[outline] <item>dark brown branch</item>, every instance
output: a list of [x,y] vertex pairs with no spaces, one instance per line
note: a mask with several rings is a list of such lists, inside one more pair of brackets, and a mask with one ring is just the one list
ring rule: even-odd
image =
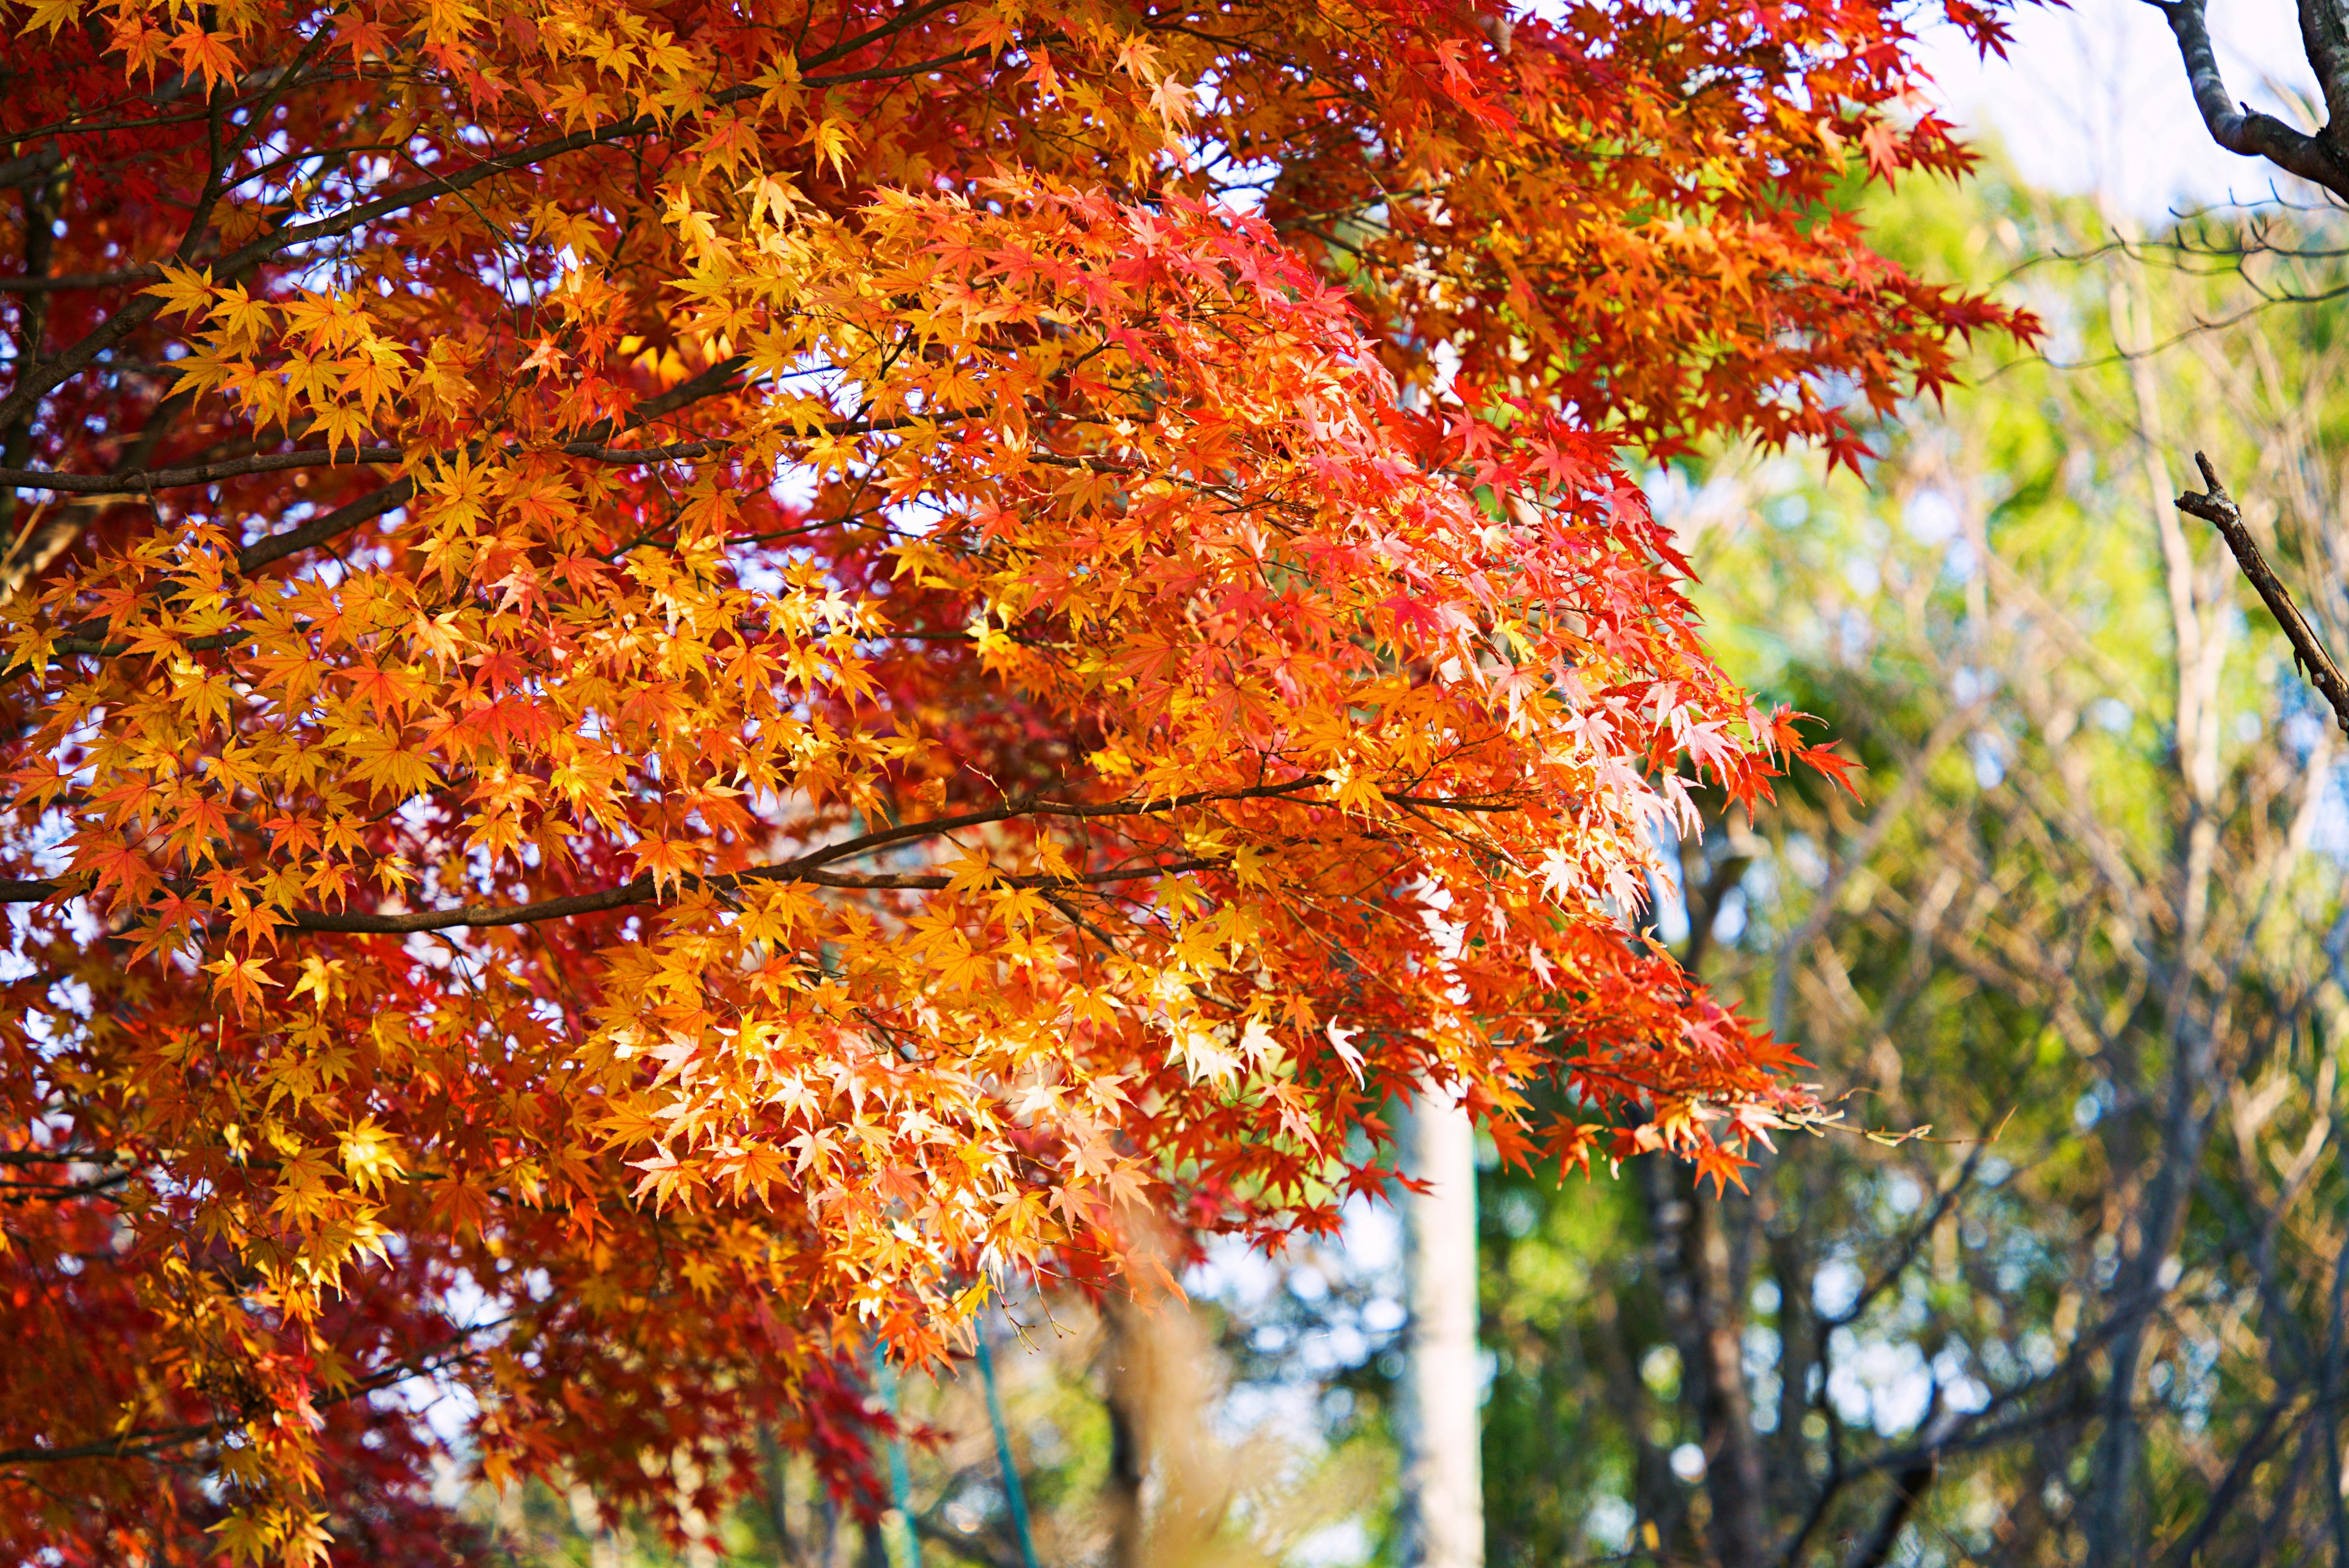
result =
[[[392,914],[343,914],[313,910],[289,911],[288,919],[296,929],[356,934],[407,934],[444,929],[492,928],[574,917],[657,901],[662,895],[648,873],[611,889],[514,906],[469,906]],[[763,882],[798,883],[856,890],[942,890],[952,881],[947,875],[849,875],[798,870],[786,865],[716,877],[683,877],[680,883],[721,893]],[[1164,865],[1136,867],[1063,877],[1042,875],[1000,875],[996,881],[1020,888],[1061,888],[1129,881],[1220,866],[1223,861],[1195,858]]]
[[[1288,797],[1328,782],[1319,774],[1279,784],[1229,791],[1198,792],[1155,801],[1127,801],[1088,805],[1020,798],[998,808],[884,829],[823,846],[788,862],[717,876],[684,875],[680,885],[721,894],[761,883],[792,883],[862,891],[940,891],[952,884],[950,876],[927,874],[847,874],[824,871],[823,866],[890,846],[1030,815],[1096,819],[1157,815],[1204,804]],[[613,888],[517,905],[473,905],[394,913],[352,913],[306,909],[285,911],[284,918],[295,929],[348,934],[398,934],[531,924],[657,902],[663,895],[653,876],[647,874]],[[1128,867],[1077,875],[999,874],[994,880],[1008,887],[1050,890],[1100,886],[1223,867],[1221,858],[1192,858],[1158,865]],[[67,888],[51,879],[0,880],[0,904],[43,902],[67,895]],[[1446,803],[1413,797],[1436,807]],[[1463,809],[1488,809],[1478,803]]]
[[0,485],[85,495],[140,495],[153,491],[206,485],[232,478],[310,467],[384,465],[399,462],[404,454],[398,446],[358,446],[337,452],[325,449],[262,455],[194,466],[100,475],[34,470],[0,469]]
[[2230,1517],[2253,1471],[2267,1459],[2282,1438],[2277,1425],[2293,1400],[2292,1392],[2281,1394],[2268,1404],[2250,1433],[2238,1439],[2236,1455],[2217,1486],[2210,1490],[2202,1517],[2192,1530],[2180,1538],[2162,1560],[2162,1568],[2188,1568]]
[[[211,112],[207,109],[172,115],[103,119],[66,119],[13,133],[20,144],[39,141],[54,136],[102,134],[119,131],[145,131],[206,119]],[[288,67],[270,67],[236,79],[233,85],[238,95],[225,106],[231,113],[260,103],[285,78]],[[191,78],[181,77],[136,100],[160,108],[183,100],[195,87]],[[357,79],[347,71],[326,71],[300,84],[306,87]],[[120,107],[120,100],[105,108]]]
[[42,276],[0,276],[0,294],[95,291],[115,287],[129,283],[153,281],[161,276],[159,267],[150,266],[103,274],[74,274]]
[[1822,1356],[1827,1334],[1858,1322],[1873,1303],[1899,1280],[1920,1252],[1926,1241],[1961,1201],[1978,1171],[1985,1154],[1999,1134],[1995,1130],[1976,1142],[1954,1179],[1938,1194],[1933,1206],[1922,1219],[1911,1225],[1890,1262],[1865,1285],[1841,1313],[1821,1315],[1818,1329]]
[[2326,107],[2327,124],[2323,135],[2329,148],[2339,148],[2337,129],[2349,124],[2349,30],[2337,0],[2299,0],[2298,10],[2303,53],[2317,78]]
[[[143,1458],[211,1438],[246,1424],[241,1421],[224,1419],[128,1433],[119,1437],[56,1448],[36,1446],[0,1450],[0,1466],[67,1462],[75,1460]],[[509,1319],[501,1318],[462,1330],[432,1348],[406,1356],[336,1391],[312,1396],[314,1407],[339,1404],[419,1376],[473,1359],[478,1352],[468,1349],[444,1355],[473,1337],[503,1325]]]
[[63,156],[56,147],[42,147],[33,152],[0,161],[0,190],[12,190],[49,181],[63,164]]
[[[106,642],[94,638],[61,638],[52,644],[52,659],[77,657],[116,658],[132,651],[132,644],[126,642]],[[238,628],[224,632],[191,639],[180,646],[189,652],[214,651],[238,648],[254,635],[247,628]],[[0,679],[11,678],[22,672],[23,667],[0,674]],[[298,628],[306,632],[311,623],[298,623]]]
[[[408,456],[403,448],[377,444],[341,451],[316,449],[288,453],[264,454],[194,466],[105,475],[0,468],[0,485],[93,496],[139,495],[162,490],[206,485],[233,478],[311,467],[396,465]],[[240,556],[240,569],[248,572],[310,544],[321,543],[405,503],[413,493],[413,482],[403,480],[373,493],[285,535],[261,541]],[[606,462],[641,462],[703,455],[730,444],[713,440],[651,449],[612,449],[582,440],[561,448],[567,454]]]
[[2208,490],[2203,493],[2188,493],[2175,499],[2178,509],[2211,524],[2217,529],[2290,642],[2297,664],[2329,703],[2344,735],[2349,735],[2349,683],[2301,613],[2287,588],[2276,576],[2245,525],[2240,509],[2218,478],[2208,456],[2198,451],[2194,456]]
[[[487,158],[463,170],[421,181],[312,223],[289,225],[255,239],[222,258],[216,270],[231,274],[295,246],[339,237],[377,220],[503,175],[529,170],[572,152],[652,135],[663,129],[657,118],[647,114],[594,130],[585,130]],[[163,308],[163,297],[150,293],[122,307],[58,356],[27,373],[0,404],[0,426],[25,415],[53,389],[78,374],[101,353],[116,346]],[[763,88],[747,83],[713,95],[709,107],[720,108],[760,96]]]
[[[415,480],[404,478],[297,527],[257,541],[238,554],[237,571],[247,576],[286,556],[320,545],[406,504],[414,493]],[[623,421],[605,421],[582,433],[575,445],[588,447],[623,431],[634,429],[727,389],[744,361],[738,356],[723,360],[636,406]]]
[[[712,437],[647,448],[619,448],[598,445],[595,439],[578,439],[558,449],[567,455],[611,464],[633,464],[698,458],[721,452],[740,443],[737,437]],[[797,434],[838,436],[879,433],[926,425],[937,427],[981,417],[988,410],[977,408],[874,419],[856,419],[834,421],[802,428]]]
[[403,478],[290,530],[269,535],[241,551],[235,563],[240,575],[248,576],[277,560],[327,542],[405,504],[414,494],[415,480]]
[[98,1196],[127,1185],[136,1173],[123,1169],[86,1181],[59,1183],[0,1179],[0,1203],[11,1206],[37,1201],[61,1201],[77,1198]]
[[954,65],[988,57],[995,52],[993,48],[981,47],[902,66],[872,67],[868,69],[829,76],[820,76],[802,78],[802,87],[815,88],[899,78],[916,76]]
[[1156,801],[1145,800],[1092,805],[1050,802],[1031,797],[1016,797],[1001,806],[881,829],[831,845],[788,863],[791,867],[812,868],[892,845],[1031,815],[1099,818],[1162,814],[1199,805],[1285,796],[1326,784],[1326,776],[1316,774],[1280,784],[1256,786],[1234,791],[1197,791]]
[[[2220,68],[2205,16],[2205,0],[2147,0],[2164,16],[2176,37],[2196,105],[2213,140],[2223,149],[2248,157],[2262,158],[2282,169],[2344,197],[2349,197],[2349,169],[2324,139],[2307,134],[2270,115],[2254,111],[2230,98]],[[2337,91],[2334,83],[2324,83],[2328,99]]]
[[562,449],[566,454],[602,463],[629,465],[696,459],[723,451],[734,444],[730,440],[714,438],[679,442],[659,447],[641,448],[617,448],[596,445],[584,441],[568,444]]
[[862,34],[835,44],[815,54],[802,58],[797,62],[802,71],[843,58],[868,46],[902,31],[949,7],[956,0],[928,0],[926,4],[904,11]]
[[1846,1568],[1884,1568],[1912,1515],[1937,1477],[1939,1452],[1928,1444],[1923,1453],[1891,1479],[1892,1494],[1873,1530],[1855,1545],[1846,1560]]

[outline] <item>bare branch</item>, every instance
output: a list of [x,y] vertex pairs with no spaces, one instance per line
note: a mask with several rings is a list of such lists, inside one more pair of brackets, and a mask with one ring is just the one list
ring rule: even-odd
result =
[[[1846,1568],[1882,1568],[1889,1561],[1909,1521],[1937,1476],[1939,1454],[1929,1439],[1919,1458],[1891,1479],[1892,1494],[1876,1525],[1868,1535],[1856,1543],[1846,1560]],[[1938,1401],[1940,1390],[1933,1391]]]
[[2329,655],[2251,537],[2239,508],[2219,479],[2207,455],[2198,451],[2194,456],[2207,486],[2207,493],[2178,495],[2174,504],[2181,511],[2214,524],[2292,645],[2296,662],[2331,706],[2344,734],[2349,736],[2349,682]]
[[2176,36],[2198,109],[2215,143],[2242,156],[2262,158],[2288,171],[2349,200],[2349,170],[2326,141],[2301,131],[2273,117],[2238,104],[2228,93],[2208,27],[2204,0],[2147,0],[2165,16]]
[[85,1181],[61,1183],[0,1179],[0,1204],[12,1206],[38,1201],[61,1201],[77,1198],[98,1196],[128,1185],[135,1172],[121,1170]]

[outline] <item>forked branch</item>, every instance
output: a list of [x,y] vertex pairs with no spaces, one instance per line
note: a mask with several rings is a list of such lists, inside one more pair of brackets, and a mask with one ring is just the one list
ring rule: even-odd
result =
[[2338,151],[2343,109],[2349,109],[2349,38],[2343,38],[2337,19],[2325,16],[2322,4],[2302,6],[2304,50],[2320,80],[2331,116],[2323,131],[2313,135],[2233,99],[2225,84],[2207,21],[2206,0],[2147,0],[2167,20],[2176,38],[2197,109],[2212,140],[2221,148],[2245,157],[2259,158],[2338,195],[2349,196],[2349,164]]
[[2349,680],[2332,659],[2251,535],[2240,509],[2218,477],[2207,455],[2198,451],[2194,457],[2208,489],[2202,493],[2188,493],[2176,498],[2178,509],[2208,522],[2217,529],[2291,643],[2296,663],[2329,703],[2344,735],[2349,735]]

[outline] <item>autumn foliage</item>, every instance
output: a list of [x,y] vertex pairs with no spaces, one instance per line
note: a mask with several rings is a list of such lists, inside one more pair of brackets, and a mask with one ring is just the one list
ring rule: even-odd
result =
[[[1814,750],[1713,667],[1624,457],[1736,431],[1858,455],[1852,414],[1944,382],[1953,335],[2013,320],[1878,259],[1847,212],[1855,182],[1961,166],[1945,126],[1920,110],[1908,25],[1876,3],[1635,2],[1516,18],[1439,1],[813,0],[13,0],[0,104],[0,305],[14,344],[0,400],[1,871],[13,914],[0,1065],[0,1553],[60,1563],[436,1560],[465,1550],[429,1493],[440,1438],[413,1415],[419,1387],[461,1391],[470,1460],[494,1479],[560,1467],[656,1513],[710,1496],[762,1424],[853,1480],[869,1422],[858,1369],[876,1339],[909,1360],[949,1355],[994,1281],[1109,1267],[1128,1204],[1275,1241],[1381,1181],[1381,1107],[1432,1083],[1464,1093],[1510,1158],[1576,1163],[1663,1146],[1726,1178],[1754,1137],[1807,1106],[1790,1052],[1707,999],[1632,928],[1656,845],[1702,786],[1750,800]],[[1534,1116],[1529,1086],[1557,1076],[1573,1113]]]

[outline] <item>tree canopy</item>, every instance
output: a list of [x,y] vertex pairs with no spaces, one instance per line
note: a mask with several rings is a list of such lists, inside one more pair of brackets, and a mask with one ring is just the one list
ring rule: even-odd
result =
[[[1447,4],[666,4],[563,0],[40,0],[14,6],[0,116],[0,304],[14,346],[0,401],[2,892],[14,907],[0,1073],[0,1543],[61,1561],[430,1560],[459,1552],[429,1485],[451,1434],[401,1401],[426,1374],[460,1402],[463,1452],[493,1480],[562,1465],[656,1509],[715,1487],[763,1428],[852,1479],[864,1452],[864,1356],[943,1357],[1006,1272],[1092,1278],[1115,1264],[1128,1204],[1277,1242],[1384,1182],[1382,1106],[1435,1084],[1464,1096],[1512,1159],[1572,1163],[1663,1147],[1728,1180],[1754,1140],[1812,1106],[1790,1049],[1713,1001],[1623,920],[1697,779],[1752,801],[1790,763],[1839,764],[1723,676],[1702,644],[1676,554],[1621,461],[1729,431],[1858,458],[1855,418],[1949,382],[1955,336],[2029,321],[1883,261],[1850,214],[1856,182],[1961,169],[1948,127],[1918,109],[1913,35],[1879,5],[1620,4],[1541,19]],[[1526,1086],[1557,1078],[1566,1110],[1536,1115]]]

